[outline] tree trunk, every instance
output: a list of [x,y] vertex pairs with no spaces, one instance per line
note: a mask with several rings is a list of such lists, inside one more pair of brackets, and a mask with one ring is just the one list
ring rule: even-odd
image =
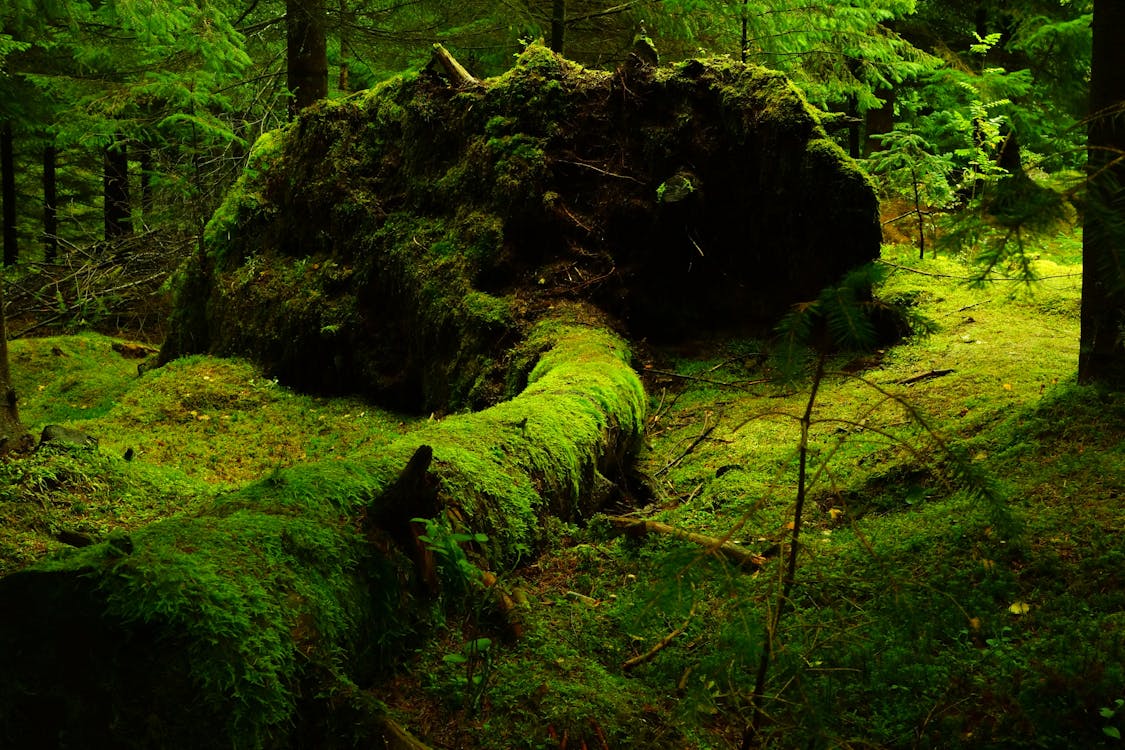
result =
[[1125,116],[1125,47],[1118,36],[1125,25],[1125,3],[1114,0],[1098,0],[1094,5],[1090,116],[1088,128],[1088,196],[1084,224],[1081,336],[1078,375],[1081,382],[1099,382],[1116,389],[1125,388],[1125,233]]
[[566,0],[553,0],[552,8],[551,25],[550,49],[560,55],[564,54],[566,15],[567,9]]
[[[341,706],[340,695],[392,663],[435,610],[431,587],[442,586],[443,600],[482,595],[459,563],[435,571],[433,550],[445,559],[507,568],[545,546],[547,517],[588,518],[606,499],[620,465],[640,443],[646,398],[623,341],[600,324],[597,312],[584,307],[571,315],[560,309],[532,332],[526,345],[542,352],[522,393],[487,410],[445,418],[390,445],[379,457],[327,462],[281,471],[219,501],[206,514],[172,518],[0,579],[0,746],[43,748],[64,735],[87,747],[205,747],[221,736],[228,747],[323,747],[309,725],[356,732],[354,706]],[[463,551],[432,525],[470,535],[485,535]],[[358,745],[383,747],[382,737],[353,737]],[[429,529],[412,521],[418,516],[433,519]],[[425,546],[418,538],[425,529],[432,533]]]
[[881,141],[873,137],[891,132],[894,127],[894,115],[895,93],[893,89],[881,89],[875,93],[885,102],[881,108],[867,110],[865,117],[865,131],[864,154],[867,155],[883,149]]
[[26,448],[28,440],[27,431],[19,419],[17,395],[11,381],[8,352],[5,305],[4,284],[0,278],[0,456],[12,450]]
[[152,178],[155,173],[154,150],[148,143],[141,145],[139,154],[141,204],[141,212],[144,224],[149,225],[154,206],[154,193],[152,185]]
[[13,134],[10,123],[6,122],[0,127],[0,167],[2,187],[3,219],[3,265],[12,265],[18,260],[16,216],[16,197],[13,150]]
[[346,0],[340,0],[338,9],[339,17],[337,24],[339,43],[339,64],[338,87],[340,94],[351,92],[351,86],[349,76],[349,45],[348,32],[349,26],[352,21],[350,14],[348,13]]
[[43,236],[44,258],[45,262],[52,262],[57,258],[58,250],[57,193],[56,167],[57,163],[57,149],[53,144],[44,147],[43,154]]
[[286,0],[287,48],[287,86],[292,95],[289,109],[291,117],[301,110],[326,97],[328,92],[328,71],[324,0]]
[[103,202],[104,228],[104,238],[108,243],[132,233],[130,195],[128,173],[128,156],[127,147],[119,136],[113,144],[104,150]]

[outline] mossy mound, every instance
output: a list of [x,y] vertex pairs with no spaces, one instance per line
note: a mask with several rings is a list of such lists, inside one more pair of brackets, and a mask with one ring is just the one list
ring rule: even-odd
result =
[[533,45],[508,74],[459,89],[431,71],[387,82],[374,90],[307,110],[297,122],[258,141],[245,174],[207,227],[204,254],[186,271],[164,360],[193,352],[249,355],[287,383],[319,391],[361,391],[408,410],[490,405],[505,395],[499,356],[520,339],[525,324],[562,299],[586,299],[625,323],[631,335],[668,340],[704,329],[751,332],[771,326],[792,302],[812,297],[846,270],[875,258],[880,241],[876,198],[866,179],[826,135],[801,95],[778,73],[725,60],[691,61],[666,69],[630,63],[612,73],[587,70]]
[[[590,516],[611,491],[616,473],[639,444],[646,399],[623,340],[596,323],[596,312],[563,308],[531,330],[521,353],[531,370],[518,396],[482,412],[436,420],[377,451],[285,469],[186,513],[55,556],[0,580],[0,668],[0,747],[205,747],[219,739],[231,747],[323,747],[328,735],[383,746],[378,708],[352,706],[350,691],[385,671],[436,612],[434,593],[464,597],[465,569],[419,541],[416,516],[474,539],[473,559],[507,568],[543,549],[549,516],[572,520]],[[348,712],[359,710],[377,726],[355,727]],[[411,466],[421,467],[414,485],[401,482]]]

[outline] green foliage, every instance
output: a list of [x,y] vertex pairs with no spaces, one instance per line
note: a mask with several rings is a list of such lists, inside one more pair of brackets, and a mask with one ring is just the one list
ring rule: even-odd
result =
[[702,48],[712,54],[723,53],[785,72],[815,105],[841,107],[852,101],[860,111],[880,106],[879,90],[893,88],[935,66],[938,61],[912,45],[892,28],[895,21],[914,13],[914,0],[879,0],[861,3],[830,2],[813,5],[796,0],[780,2],[707,3],[690,0],[666,6],[670,9],[645,19],[654,21],[661,49],[676,50],[671,41],[684,39],[683,46],[693,54]]
[[820,352],[836,349],[858,351],[870,348],[875,344],[876,334],[873,313],[884,309],[884,303],[871,298],[871,290],[886,278],[886,268],[878,263],[872,263],[848,273],[838,284],[825,288],[815,300],[796,304],[778,325],[779,340],[776,352],[776,366],[785,380],[804,375],[810,349]]
[[896,124],[895,130],[877,137],[882,147],[867,161],[870,173],[882,177],[881,188],[885,194],[902,197],[913,203],[913,210],[917,220],[920,254],[924,253],[926,222],[934,211],[948,207],[954,201],[954,191],[949,179],[957,167],[951,154],[932,153],[930,144],[910,125]]

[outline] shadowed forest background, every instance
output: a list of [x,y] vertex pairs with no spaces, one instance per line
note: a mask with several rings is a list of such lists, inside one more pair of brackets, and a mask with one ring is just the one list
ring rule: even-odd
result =
[[259,0],[178,3],[9,0],[0,12],[0,158],[4,261],[0,303],[0,745],[18,747],[471,747],[475,748],[1116,747],[1125,728],[1125,597],[1123,536],[1125,384],[1125,6],[1109,2],[635,2],[469,3]]

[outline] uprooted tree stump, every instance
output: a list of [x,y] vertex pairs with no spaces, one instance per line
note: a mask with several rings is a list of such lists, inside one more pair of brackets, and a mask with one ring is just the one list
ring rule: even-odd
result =
[[195,352],[247,355],[291,386],[366,393],[393,407],[455,412],[375,455],[282,470],[192,516],[174,518],[49,560],[0,581],[0,743],[28,746],[200,747],[220,736],[232,746],[323,746],[324,736],[403,738],[354,689],[388,665],[424,624],[432,589],[450,584],[419,537],[419,516],[486,538],[473,553],[481,565],[511,563],[541,549],[546,516],[585,519],[610,496],[643,431],[645,396],[620,333],[669,340],[697,330],[761,331],[788,308],[877,254],[879,235],[875,196],[865,179],[825,134],[798,93],[779,74],[727,61],[692,61],[661,70],[634,61],[611,73],[585,70],[533,45],[506,76],[484,82],[459,76],[455,86],[435,69],[309,110],[291,125],[258,141],[245,173],[207,227],[203,251],[185,270],[163,359]]

